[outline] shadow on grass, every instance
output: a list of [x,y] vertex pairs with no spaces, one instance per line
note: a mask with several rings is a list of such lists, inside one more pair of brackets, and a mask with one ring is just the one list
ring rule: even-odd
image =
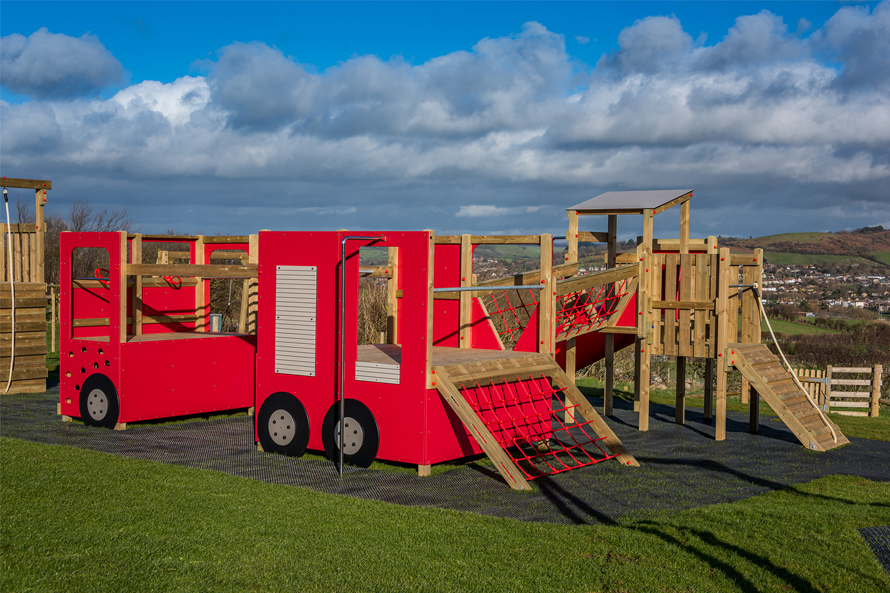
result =
[[[716,548],[722,553],[733,552],[753,565],[766,570],[798,592],[818,592],[811,582],[796,574],[775,564],[765,557],[721,540],[710,532],[688,528],[679,528],[684,534],[696,537],[701,543]],[[664,528],[649,522],[644,522],[633,527],[633,529],[647,533],[681,549],[692,555],[707,565],[725,574],[727,578],[733,582],[740,591],[755,591],[760,589],[757,585],[729,563],[723,560],[715,554],[708,553],[665,532]]]

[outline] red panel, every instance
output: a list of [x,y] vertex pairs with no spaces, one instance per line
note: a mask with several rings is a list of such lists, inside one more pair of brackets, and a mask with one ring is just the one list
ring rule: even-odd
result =
[[472,347],[476,349],[486,349],[503,350],[503,347],[492,324],[486,316],[481,304],[477,298],[473,298],[472,307],[472,329],[471,333]]
[[[257,403],[260,407],[267,397],[279,390],[295,394],[305,406],[310,422],[310,449],[322,450],[321,425],[327,410],[338,401],[339,297],[339,268],[341,241],[346,236],[386,236],[385,242],[352,240],[347,243],[346,273],[347,277],[345,339],[345,396],[363,402],[374,414],[380,433],[380,447],[377,458],[412,463],[426,463],[424,447],[427,436],[426,410],[427,278],[429,239],[427,232],[343,232],[303,233],[260,232],[260,250],[259,293],[262,305],[259,310],[257,373]],[[400,286],[403,296],[399,303],[402,355],[399,385],[356,381],[359,248],[370,244],[386,247],[399,247]],[[317,266],[317,292],[316,377],[306,377],[274,373],[275,325],[275,267],[279,265]]]
[[118,388],[121,403],[120,422],[129,422],[250,407],[254,405],[254,375],[255,336],[217,334],[212,336],[127,343],[122,345],[122,381]]

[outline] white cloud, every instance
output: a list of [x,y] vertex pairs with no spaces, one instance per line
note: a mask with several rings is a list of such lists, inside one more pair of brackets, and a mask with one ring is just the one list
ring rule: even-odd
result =
[[0,83],[10,91],[38,98],[68,98],[93,95],[104,88],[120,84],[124,81],[125,73],[121,64],[104,46],[95,35],[88,33],[79,38],[50,33],[45,27],[26,37],[16,33],[0,38]]
[[[35,100],[17,105],[0,103],[3,171],[36,171],[30,176],[62,179],[92,193],[108,187],[150,221],[163,215],[148,210],[145,195],[176,210],[186,201],[240,231],[279,225],[301,228],[313,224],[307,214],[348,216],[366,227],[427,228],[433,224],[495,233],[505,216],[532,233],[564,226],[564,208],[602,190],[695,186],[702,228],[714,223],[722,234],[757,234],[732,225],[781,224],[779,217],[762,214],[779,204],[800,209],[795,225],[826,216],[839,200],[856,204],[863,220],[890,217],[885,187],[890,179],[890,112],[887,102],[888,8],[883,3],[873,10],[844,7],[823,27],[802,38],[769,11],[739,18],[723,39],[709,46],[694,41],[675,17],[648,17],[629,26],[619,37],[620,47],[586,74],[567,52],[563,36],[529,22],[516,36],[482,40],[469,50],[450,53],[414,66],[402,60],[359,55],[321,73],[262,43],[236,43],[219,50],[217,60],[203,63],[207,76],[185,76],[167,84],[148,81],[123,89],[108,100]],[[758,214],[727,216],[728,206],[749,208]]]

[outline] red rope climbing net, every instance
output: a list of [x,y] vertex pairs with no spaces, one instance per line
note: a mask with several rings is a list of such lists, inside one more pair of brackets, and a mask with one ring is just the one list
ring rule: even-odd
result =
[[[618,456],[605,450],[600,443],[605,437],[599,437],[591,425],[592,419],[573,423],[567,416],[582,419],[575,411],[576,406],[567,402],[563,390],[554,388],[548,377],[522,379],[517,377],[515,381],[498,384],[491,382],[487,385],[464,386],[462,390],[465,399],[501,446],[528,479],[555,474],[595,464]],[[571,410],[576,413],[567,414]]]

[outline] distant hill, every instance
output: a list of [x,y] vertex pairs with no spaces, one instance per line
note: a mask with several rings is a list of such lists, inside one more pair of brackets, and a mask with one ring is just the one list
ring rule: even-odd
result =
[[757,248],[764,249],[766,262],[787,265],[806,265],[811,264],[829,267],[855,265],[867,269],[879,269],[886,273],[890,267],[890,231],[880,226],[833,233],[825,232],[790,233],[745,239],[733,237],[720,237],[717,242],[722,246],[729,246],[738,251],[750,251]]

